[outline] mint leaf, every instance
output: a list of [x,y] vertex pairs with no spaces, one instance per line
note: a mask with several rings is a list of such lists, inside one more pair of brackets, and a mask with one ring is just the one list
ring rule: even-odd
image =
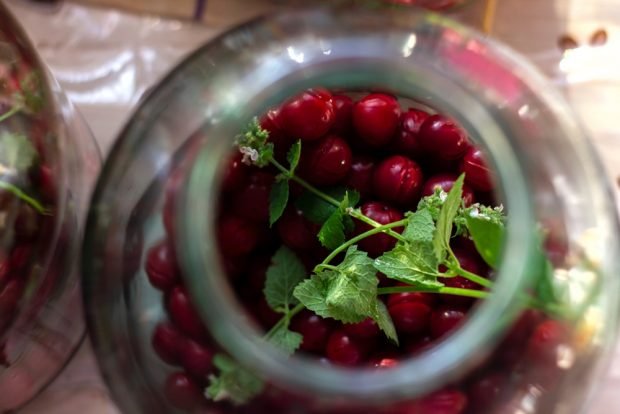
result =
[[239,405],[246,403],[263,391],[265,385],[262,380],[243,368],[236,362],[224,354],[216,354],[213,359],[213,363],[220,372],[218,376],[212,374],[209,378],[210,384],[205,391],[205,395],[214,401],[231,400],[234,404]]
[[426,208],[415,212],[408,216],[408,222],[402,234],[406,239],[412,242],[427,242],[432,243],[435,233],[435,225],[431,213]]
[[301,142],[302,141],[298,140],[291,146],[287,154],[287,160],[289,164],[289,171],[291,176],[294,175],[295,170],[299,163],[301,152]]
[[286,247],[281,247],[272,258],[272,263],[267,271],[265,286],[263,291],[267,302],[272,309],[281,312],[288,312],[289,306],[298,303],[293,296],[293,289],[306,277],[306,270],[303,264],[295,255],[291,250]]
[[3,132],[0,136],[0,168],[7,170],[16,175],[26,172],[36,161],[38,154],[30,140],[25,136],[21,134],[7,132]]
[[274,346],[280,349],[288,355],[292,354],[298,349],[301,344],[303,339],[302,335],[296,332],[291,331],[285,325],[281,325],[274,331],[273,331],[269,337],[269,342]]
[[356,206],[359,202],[361,197],[359,193],[357,191],[353,190],[346,190],[343,198],[343,202],[341,203],[341,207],[342,209],[346,209],[350,207],[352,208]]
[[475,216],[468,215],[466,218],[466,225],[469,233],[474,242],[476,249],[488,265],[497,270],[498,261],[500,257],[504,236],[504,228],[503,224],[493,221],[481,216]]
[[289,194],[289,184],[288,179],[284,178],[276,180],[273,184],[270,193],[269,215],[270,227],[280,218],[284,211],[288,202]]
[[295,288],[294,295],[304,306],[318,315],[327,318],[332,318],[347,323],[357,323],[376,314],[376,301],[378,280],[372,262],[365,252],[358,251],[356,247],[352,245],[348,250],[342,263],[337,266],[337,270],[325,270],[313,275],[310,279],[304,281]]
[[328,249],[333,250],[345,242],[344,224],[343,221],[344,215],[340,209],[336,209],[329,218],[325,221],[318,234],[318,238],[322,245]]
[[[318,197],[311,192],[305,191],[297,200],[295,204],[303,213],[306,218],[315,223],[322,224],[339,208]],[[347,191],[347,189],[343,187],[333,187],[323,190],[324,193],[338,200],[343,200],[347,192],[349,193],[349,200],[359,199],[359,194],[353,191]],[[350,206],[354,205],[349,201]]]
[[376,299],[376,311],[373,317],[380,329],[385,333],[387,337],[391,340],[398,346],[399,342],[395,327],[392,319],[385,304],[380,300]]
[[437,229],[433,241],[434,250],[437,260],[443,263],[447,251],[452,252],[449,244],[452,232],[453,222],[457,214],[462,203],[462,190],[464,178],[464,174],[460,174],[462,175],[455,181],[442,206],[436,224]]
[[374,264],[375,269],[383,273],[389,278],[415,286],[433,289],[442,287],[444,284],[438,281],[438,262],[431,243],[421,243],[404,244],[400,243],[392,250],[375,259]]

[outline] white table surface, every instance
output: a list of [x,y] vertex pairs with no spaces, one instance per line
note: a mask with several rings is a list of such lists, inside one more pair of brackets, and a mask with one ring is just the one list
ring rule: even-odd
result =
[[[6,1],[22,23],[56,76],[89,123],[103,151],[107,151],[115,135],[144,91],[183,56],[227,25],[247,15],[264,6],[264,1],[246,1],[241,9],[238,0],[214,0],[209,3],[207,25],[196,25],[153,17],[148,18],[102,9],[98,10],[67,4],[60,7],[33,7],[26,1]],[[610,177],[614,182],[620,174],[620,154],[617,121],[620,117],[620,72],[619,68],[620,20],[620,3],[614,0],[499,0],[494,34],[529,56],[562,87],[589,129],[602,156]],[[67,368],[46,391],[19,413],[30,414],[118,413],[100,379],[89,342],[86,341]],[[620,411],[620,347],[591,409],[589,414],[608,414]],[[610,46],[602,48],[582,48],[580,52],[564,58],[564,71],[559,70],[557,63],[562,56],[555,46],[559,34],[570,33],[582,45],[587,44],[590,34],[599,27],[607,28]],[[468,17],[474,20],[476,10]]]

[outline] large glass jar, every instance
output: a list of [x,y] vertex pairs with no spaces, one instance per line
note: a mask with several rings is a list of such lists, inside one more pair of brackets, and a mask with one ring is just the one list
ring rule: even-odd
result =
[[89,193],[100,165],[100,155],[90,132],[39,60],[26,36],[5,8],[0,4],[0,159],[0,208],[2,240],[0,246],[0,411],[5,412],[20,407],[47,385],[64,366],[79,344],[85,332],[77,270],[77,263]]
[[[123,412],[304,413],[361,412],[435,414],[482,413],[578,413],[585,406],[615,339],[618,311],[618,232],[615,209],[596,158],[574,116],[558,94],[532,67],[506,48],[438,15],[412,10],[367,11],[344,9],[290,12],[258,20],[224,34],[197,51],[171,73],[139,107],[114,146],[93,198],[84,249],[84,288],[91,333],[100,366],[116,400]],[[261,296],[265,278],[282,257],[263,256],[284,244],[301,258],[285,275],[305,268],[309,276],[318,262],[312,256],[307,267],[300,240],[309,227],[314,233],[326,223],[301,225],[291,205],[271,230],[264,216],[275,198],[273,169],[255,173],[240,187],[232,183],[243,164],[272,156],[253,146],[261,132],[255,124],[249,135],[239,135],[256,115],[275,146],[277,182],[291,181],[289,198],[297,200],[336,176],[341,160],[317,178],[322,162],[303,166],[306,151],[326,163],[320,145],[334,136],[310,142],[337,124],[317,132],[331,115],[311,117],[327,105],[328,112],[345,106],[345,95],[355,101],[352,112],[354,133],[338,131],[347,138],[354,158],[361,153],[375,161],[372,192],[384,200],[406,191],[375,177],[392,174],[384,165],[392,155],[403,157],[404,147],[371,147],[396,105],[401,120],[413,110],[447,115],[466,130],[471,142],[443,160],[430,158],[431,147],[445,155],[456,143],[442,135],[439,145],[423,144],[425,149],[405,165],[421,165],[425,175],[438,170],[463,171],[479,202],[506,208],[505,230],[476,234],[474,222],[503,214],[501,208],[468,207],[465,200],[454,209],[474,241],[458,239],[459,226],[425,236],[406,230],[404,246],[438,249],[442,261],[445,243],[464,243],[455,249],[475,249],[494,270],[486,273],[455,258],[464,267],[450,274],[449,267],[416,272],[415,258],[400,268],[425,282],[388,285],[373,272],[371,287],[357,291],[362,298],[368,290],[396,294],[426,286],[428,274],[440,271],[446,287],[455,273],[489,288],[473,295],[484,299],[457,306],[444,295],[412,306],[432,313],[431,341],[413,335],[416,317],[397,320],[398,302],[383,301],[401,339],[400,347],[386,345],[370,359],[354,357],[355,366],[342,367],[352,353],[364,354],[362,343],[376,325],[351,327],[332,320],[338,312],[361,312],[356,294],[338,295],[361,275],[328,263],[311,277],[327,281],[313,293],[294,297],[326,319],[310,314],[305,320],[314,330],[290,322],[291,330],[303,333],[302,349],[322,325],[330,332],[325,351],[287,356],[274,347],[273,328],[290,323],[273,310],[288,314],[290,305],[272,306]],[[278,130],[301,139],[300,175],[315,184],[292,179],[278,142]],[[433,186],[428,196],[442,207],[433,228],[444,228],[449,213],[446,206],[460,198]],[[476,147],[487,157],[495,192],[472,179],[470,166],[482,166]],[[369,223],[370,210],[344,207],[339,212]],[[304,204],[303,218],[320,215],[321,203]],[[425,120],[417,134],[447,125],[438,114],[427,128]],[[371,251],[386,240],[375,238],[373,243],[357,246],[375,257],[385,253]],[[376,121],[369,107],[389,108]],[[244,306],[245,295],[259,298],[253,306]],[[271,173],[270,192],[259,178]],[[447,335],[440,336],[457,319],[463,321]],[[405,181],[419,173],[411,166]],[[402,122],[397,134],[411,130]]]

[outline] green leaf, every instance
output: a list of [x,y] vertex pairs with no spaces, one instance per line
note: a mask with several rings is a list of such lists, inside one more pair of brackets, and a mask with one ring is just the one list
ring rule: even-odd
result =
[[488,219],[484,217],[467,215],[466,218],[466,225],[469,233],[474,242],[477,250],[488,265],[497,270],[498,263],[504,238],[504,228],[503,224]]
[[[322,224],[339,208],[318,197],[311,192],[305,191],[297,200],[295,204],[303,213],[306,218],[315,223]],[[337,200],[343,200],[347,192],[347,189],[343,187],[333,187],[324,190],[324,193],[332,197]],[[351,199],[355,201],[356,196],[359,201],[359,194],[353,191],[349,191],[349,203],[352,207]]]
[[322,245],[328,249],[333,250],[345,242],[344,224],[343,221],[344,215],[340,209],[336,209],[329,218],[325,221],[318,234],[318,238]]
[[435,224],[431,214],[426,208],[415,212],[408,216],[408,222],[402,234],[406,239],[412,242],[427,242],[432,243],[435,233]]
[[389,278],[397,280],[406,283],[410,285],[433,289],[442,287],[444,284],[437,280],[438,274],[438,262],[431,243],[420,243],[404,244],[400,243],[392,250],[375,259],[374,266],[377,270],[383,273]]
[[295,170],[299,163],[301,152],[301,142],[302,141],[298,140],[291,146],[287,154],[287,159],[289,166],[290,176],[294,175]]
[[288,179],[284,178],[275,181],[272,186],[270,193],[270,203],[269,207],[270,223],[270,227],[280,218],[284,211],[288,202],[289,194],[289,184]]
[[287,355],[291,355],[298,349],[301,344],[303,339],[302,335],[296,332],[291,331],[285,325],[281,325],[269,336],[269,342],[274,346],[284,351]]
[[310,279],[304,281],[294,290],[294,295],[304,306],[318,315],[327,318],[332,318],[347,323],[357,323],[376,314],[376,301],[378,280],[372,262],[365,252],[358,251],[356,247],[352,245],[348,250],[342,263],[337,266],[337,270],[325,270],[313,275]]
[[261,127],[257,118],[255,116],[248,126],[245,133],[244,133],[236,137],[236,143],[240,152],[244,155],[243,160],[245,163],[255,165],[259,167],[263,167],[269,164],[273,158],[273,152],[274,150],[273,143],[268,142],[269,133]]
[[42,91],[43,91],[41,77],[39,73],[33,71],[26,75],[20,82],[21,95],[25,106],[32,112],[35,113],[39,111],[43,108],[45,103]]
[[272,309],[278,311],[283,308],[287,310],[292,305],[298,303],[293,295],[294,288],[306,277],[306,271],[302,262],[297,258],[293,252],[286,247],[281,247],[272,258],[272,263],[268,269],[266,275],[265,287],[263,291],[267,302]]
[[348,189],[350,190],[345,190],[345,194],[343,198],[343,202],[341,204],[341,208],[344,209],[355,207],[359,202],[361,197],[358,191]]
[[460,174],[462,175],[455,181],[442,206],[439,215],[436,225],[437,229],[433,241],[434,250],[436,258],[441,262],[443,262],[447,251],[452,251],[449,244],[451,236],[454,218],[455,218],[462,203],[462,190],[464,178],[464,174]]
[[236,362],[224,354],[216,354],[213,359],[214,366],[220,371],[218,376],[212,374],[209,378],[210,385],[206,389],[205,395],[214,401],[220,401],[229,400],[238,405],[246,403],[263,391],[265,385],[263,381],[242,367]]
[[391,340],[397,345],[399,344],[397,333],[391,317],[386,306],[382,301],[377,299],[376,302],[376,312],[373,318],[376,322],[380,329],[385,333],[387,337]]
[[6,173],[11,173],[15,175],[19,175],[26,172],[36,161],[38,154],[30,140],[25,136],[21,134],[7,132],[3,132],[0,136],[0,168]]

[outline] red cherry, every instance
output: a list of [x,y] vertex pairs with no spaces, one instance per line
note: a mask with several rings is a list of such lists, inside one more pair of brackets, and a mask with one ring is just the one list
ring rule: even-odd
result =
[[166,291],[174,287],[179,281],[179,271],[173,247],[164,239],[148,250],[147,254],[145,268],[150,283],[159,290]]
[[171,290],[167,299],[167,309],[171,319],[179,330],[194,339],[199,340],[204,340],[208,335],[202,321],[193,306],[184,287],[178,286]]
[[[430,293],[418,292],[404,292],[402,293],[393,293],[388,296],[387,306],[389,307],[403,302],[417,302],[424,303],[432,307],[436,300],[436,295]],[[410,286],[405,283],[399,282],[395,286]]]
[[32,252],[32,245],[24,243],[13,248],[10,257],[10,269],[13,274],[22,270],[28,263],[31,258]]
[[384,201],[393,203],[402,206],[410,207],[415,206],[418,200],[423,181],[422,171],[418,164],[404,156],[394,155],[382,161],[376,168],[373,174],[373,187],[374,193]]
[[336,364],[348,366],[352,366],[357,365],[363,361],[366,355],[367,350],[365,345],[362,341],[351,336],[342,330],[337,330],[330,335],[326,349],[326,355],[330,361]]
[[549,319],[539,324],[534,330],[529,339],[527,346],[527,355],[530,360],[554,364],[557,362],[559,347],[567,342],[569,331],[565,325],[558,321]]
[[271,174],[263,171],[254,171],[248,178],[248,184],[233,194],[232,205],[233,211],[239,216],[249,220],[260,222],[267,222],[269,217],[269,204],[271,188],[275,177]]
[[177,408],[183,410],[189,411],[194,409],[202,403],[203,403],[204,399],[201,388],[194,380],[184,373],[172,373],[166,380],[164,387],[164,393],[169,402]]
[[[458,176],[451,174],[437,174],[427,179],[422,188],[422,197],[433,195],[436,188],[439,188],[447,193],[451,190]],[[474,201],[474,193],[468,185],[464,182],[462,190],[462,198],[466,206],[471,205]]]
[[242,163],[242,154],[236,151],[230,158],[226,166],[222,180],[222,190],[231,193],[239,189],[244,183],[246,179],[248,167]]
[[391,317],[398,332],[402,334],[417,334],[426,330],[429,324],[431,313],[431,308],[426,303],[420,302],[400,302],[388,308]]
[[430,116],[427,112],[412,108],[407,111],[402,113],[400,119],[400,128],[392,144],[393,151],[412,157],[416,157],[420,155],[421,149],[419,138],[419,133],[422,123]]
[[352,131],[352,120],[353,100],[346,95],[336,94],[332,98],[334,113],[334,122],[331,129],[334,133],[346,136]]
[[39,169],[39,188],[42,196],[44,200],[48,202],[52,202],[56,199],[57,195],[57,186],[54,173],[51,167],[47,165],[41,165]]
[[361,322],[352,324],[347,324],[343,325],[343,329],[345,333],[352,336],[356,338],[365,339],[375,339],[379,337],[381,333],[380,329],[376,322],[371,318],[367,318]]
[[221,251],[226,257],[236,257],[245,255],[253,251],[257,244],[260,236],[260,232],[257,226],[253,223],[237,216],[231,215],[225,215],[218,221],[217,234],[218,244]]
[[164,362],[174,365],[180,363],[180,353],[181,347],[185,339],[179,330],[175,326],[168,322],[161,322],[155,327],[151,341],[153,348],[157,354]]
[[423,150],[427,153],[439,159],[448,160],[454,160],[462,157],[469,147],[466,133],[452,121],[441,115],[432,115],[425,120],[420,128],[419,135],[421,145]]
[[332,330],[332,324],[326,319],[322,318],[310,311],[305,310],[295,316],[291,322],[291,330],[300,333],[303,337],[303,341],[300,348],[302,351],[309,352],[324,352],[326,344]]
[[354,155],[352,159],[351,168],[348,176],[346,180],[346,186],[358,191],[362,197],[366,197],[370,195],[372,191],[372,178],[375,164],[373,159],[367,156],[359,155]]
[[335,135],[328,135],[317,142],[307,146],[306,151],[302,153],[302,157],[300,163],[300,175],[312,184],[323,186],[333,185],[339,182],[345,178],[350,171],[352,158],[351,150],[345,140]]
[[281,108],[280,118],[282,121],[282,126],[287,135],[303,141],[312,141],[320,138],[327,133],[333,124],[335,119],[331,95],[328,91],[310,89],[291,99],[284,103]]
[[430,322],[431,333],[434,338],[438,338],[445,335],[454,329],[465,319],[466,313],[465,309],[454,307],[442,306],[433,310],[431,317],[431,324]]
[[289,208],[284,213],[277,223],[277,230],[283,244],[294,250],[307,250],[314,249],[319,247],[317,236],[320,226],[308,220],[303,214],[301,210]]
[[393,96],[379,93],[374,93],[366,96],[353,105],[353,124],[359,138],[366,144],[372,147],[381,147],[387,145],[394,137],[398,129],[400,114],[400,107],[398,101]]
[[[481,259],[477,252],[457,247],[453,247],[453,251],[461,267],[465,270],[478,275],[485,275],[487,268],[481,261]],[[482,286],[467,279],[461,276],[442,278],[442,282],[448,287],[469,289],[472,290],[481,290]],[[466,297],[455,295],[447,295],[441,295],[441,300],[445,303],[460,306],[468,306],[473,302],[473,298]],[[438,269],[442,272],[447,271],[443,265]]]
[[413,404],[415,409],[411,411],[413,413],[428,414],[463,414],[468,404],[467,396],[463,392],[453,389],[447,389],[435,392],[417,401]]
[[505,374],[498,372],[491,371],[473,381],[468,388],[469,402],[469,408],[471,412],[485,412],[496,403],[497,403],[502,394],[507,382],[507,379]]
[[280,109],[271,109],[260,119],[260,126],[269,133],[268,141],[274,144],[274,150],[278,159],[284,159],[287,152],[294,140],[286,134],[283,129],[283,121]]
[[20,241],[28,241],[33,239],[37,235],[37,231],[39,227],[39,215],[33,208],[23,203],[19,208],[19,212],[14,224],[15,234]]
[[261,295],[254,307],[255,309],[255,313],[264,328],[270,328],[274,325],[280,320],[282,315],[274,311],[269,305],[266,301],[265,297]]
[[257,296],[261,295],[265,285],[266,277],[266,272],[271,263],[271,257],[263,255],[259,255],[251,260],[249,266],[248,265],[247,281],[246,285],[251,289],[253,296]]
[[188,339],[181,343],[180,354],[181,363],[187,373],[198,379],[202,379],[209,375],[213,370],[213,359],[214,353],[206,347],[190,339]]
[[429,349],[433,346],[434,339],[427,335],[420,337],[413,337],[408,340],[405,344],[405,348],[406,352],[412,356],[417,355]]
[[491,178],[491,173],[488,167],[483,154],[481,150],[474,147],[471,147],[465,154],[460,167],[460,171],[465,174],[465,181],[477,191],[488,192],[493,190],[493,182]]
[[536,326],[540,323],[543,317],[539,311],[529,309],[521,313],[509,329],[506,335],[502,340],[497,348],[497,353],[496,357],[499,365],[503,367],[513,367],[523,358],[523,349],[524,345]]
[[[387,224],[404,219],[401,212],[382,203],[378,202],[368,202],[361,206],[361,212],[366,216],[381,224]],[[372,256],[379,256],[384,252],[392,249],[397,241],[394,238],[384,233],[379,233],[363,239],[358,244],[359,248],[365,251]],[[356,221],[356,233],[358,234],[372,229],[368,224]],[[403,227],[398,227],[393,230],[399,233],[403,231]]]

